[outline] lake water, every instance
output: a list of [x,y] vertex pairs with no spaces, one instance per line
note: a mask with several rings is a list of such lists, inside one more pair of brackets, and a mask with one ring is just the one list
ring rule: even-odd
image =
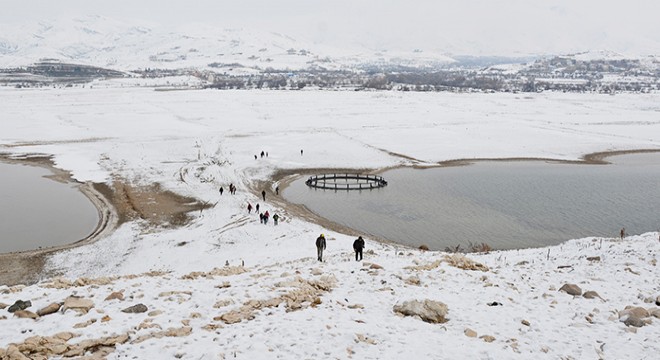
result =
[[67,244],[80,240],[92,233],[97,226],[99,221],[98,211],[88,198],[81,193],[76,185],[57,182],[44,177],[53,174],[46,169],[39,167],[4,163],[0,162],[0,253],[35,249]]
[[660,152],[617,156],[609,158],[610,165],[571,164],[539,161],[481,162],[466,166],[419,169],[403,168],[380,173],[388,182],[388,186],[380,189],[357,191],[340,191],[311,189],[304,184],[306,176],[294,182],[281,193],[289,202],[303,204],[318,215],[361,232],[415,247],[423,244],[436,251],[461,244],[464,249],[470,244],[485,243],[495,249],[538,247],[557,244],[569,239],[591,236],[604,237],[618,237],[620,229],[624,226],[628,235],[660,230]]

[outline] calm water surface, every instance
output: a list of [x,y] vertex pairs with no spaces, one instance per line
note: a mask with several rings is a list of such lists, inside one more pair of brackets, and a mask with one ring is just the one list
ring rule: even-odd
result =
[[611,165],[578,165],[535,161],[513,162],[481,162],[468,166],[437,168],[418,170],[409,168],[392,170],[381,174],[390,184],[383,189],[348,192],[310,189],[304,183],[305,178],[297,180],[282,193],[288,201],[301,204],[323,217],[365,233],[415,247],[424,244],[433,249],[444,249],[450,246],[486,243],[497,249],[536,247],[556,244],[569,239],[591,236],[616,237],[623,226],[630,235],[660,230],[660,153],[615,156],[610,158]]
[[0,163],[0,253],[7,252],[29,250],[72,243],[88,236],[97,226],[99,219],[97,210],[87,197],[80,192],[76,185],[60,183],[44,177],[52,174],[46,169],[40,167]]

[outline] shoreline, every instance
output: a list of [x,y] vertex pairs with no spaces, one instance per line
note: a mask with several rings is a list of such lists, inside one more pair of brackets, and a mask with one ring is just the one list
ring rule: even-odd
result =
[[77,189],[93,204],[96,209],[99,219],[97,225],[88,235],[83,238],[67,244],[46,247],[39,249],[17,251],[4,253],[0,253],[0,257],[5,255],[16,254],[31,254],[35,255],[62,250],[90,243],[114,230],[119,223],[118,215],[116,211],[116,206],[99,191],[95,187],[96,183],[88,182],[80,182],[73,179],[70,172],[55,167],[50,156],[37,155],[31,158],[29,154],[22,158],[8,157],[4,154],[0,154],[0,161],[12,164],[17,164],[41,167],[53,173],[44,177],[55,181],[64,183],[75,184]]
[[[84,238],[65,244],[30,250],[0,253],[0,285],[32,284],[46,277],[56,276],[56,273],[44,273],[44,266],[49,255],[93,243],[113,233],[121,224],[138,218],[146,220],[149,226],[158,227],[168,222],[176,226],[183,226],[189,221],[188,212],[208,207],[196,199],[181,196],[170,191],[162,189],[157,185],[146,188],[131,185],[116,179],[111,186],[103,183],[86,182],[82,183],[72,179],[70,172],[55,167],[51,157],[39,154],[27,154],[19,157],[0,153],[0,161],[4,162],[45,168],[51,172],[47,177],[55,181],[77,184],[78,190],[89,199],[98,212],[99,220],[94,230]],[[156,205],[152,205],[156,199]]]
[[554,163],[569,164],[594,165],[608,165],[612,163],[604,159],[616,156],[635,154],[652,153],[660,152],[660,149],[638,149],[636,150],[622,150],[598,152],[586,154],[581,156],[580,160],[566,160],[549,158],[527,157],[495,158],[456,159],[438,162],[438,166],[429,166],[432,167],[439,167],[460,166],[469,165],[476,162],[506,162],[529,161],[541,161]]
[[[79,183],[79,190],[94,204],[99,214],[99,223],[95,230],[86,237],[68,244],[40,249],[6,253],[0,253],[0,284],[14,285],[36,283],[42,278],[55,275],[43,273],[47,257],[51,254],[89,244],[111,234],[120,225],[137,217],[145,219],[144,205],[138,202],[144,199],[130,195],[139,194],[150,196],[158,196],[174,203],[165,205],[164,214],[148,219],[152,226],[162,226],[162,216],[169,216],[179,218],[172,226],[186,226],[186,213],[208,206],[193,198],[194,204],[190,205],[191,198],[186,198],[156,186],[144,192],[140,189],[134,189],[120,181],[115,181],[115,189],[107,184]],[[368,168],[359,169],[347,168],[317,168],[283,169],[276,170],[267,180],[260,180],[247,184],[247,190],[259,198],[261,189],[265,189],[269,195],[269,201],[281,208],[282,215],[298,218],[337,232],[352,236],[363,235],[363,233],[320,216],[303,205],[288,202],[280,195],[275,195],[273,186],[278,185],[282,191],[292,182],[303,176],[319,172],[360,171],[371,174],[404,167],[421,168],[464,166],[483,161],[511,162],[516,161],[543,161],[559,163],[597,165],[611,164],[604,159],[620,155],[660,152],[660,149],[635,149],[597,152],[583,155],[580,160],[568,160],[528,157],[455,159],[424,165],[399,165],[374,169]],[[75,182],[69,172],[55,167],[50,156],[35,154],[28,154],[16,157],[6,153],[0,154],[0,161],[44,167],[53,173],[52,179],[56,181]],[[370,238],[381,243],[405,249],[412,247],[370,234]],[[419,160],[397,154],[390,154],[415,162]]]
[[49,156],[38,155],[32,156],[28,154],[19,158],[4,154],[0,154],[0,161],[11,164],[18,164],[45,168],[53,174],[45,176],[54,181],[77,184],[77,188],[93,205],[96,209],[99,220],[92,232],[83,238],[70,243],[37,249],[0,253],[0,284],[14,285],[20,283],[31,283],[38,282],[44,275],[44,267],[47,255],[65,250],[92,243],[112,233],[118,225],[118,216],[114,205],[110,201],[94,188],[94,184],[89,182],[81,183],[73,180],[69,172],[56,168]]

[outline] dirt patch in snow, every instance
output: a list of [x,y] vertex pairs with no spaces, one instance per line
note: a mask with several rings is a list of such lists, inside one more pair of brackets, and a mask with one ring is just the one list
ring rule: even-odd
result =
[[10,286],[20,284],[30,284],[38,282],[40,278],[40,273],[45,263],[45,254],[39,254],[19,253],[17,254],[0,254],[0,285],[6,285]]
[[155,184],[147,186],[135,186],[122,181],[115,181],[110,185],[97,183],[93,185],[95,190],[102,194],[112,205],[117,212],[119,224],[137,219],[146,220],[151,226],[182,226],[187,224],[190,219],[189,212],[202,210],[211,206],[190,197],[184,197],[167,190],[163,190],[159,184]]

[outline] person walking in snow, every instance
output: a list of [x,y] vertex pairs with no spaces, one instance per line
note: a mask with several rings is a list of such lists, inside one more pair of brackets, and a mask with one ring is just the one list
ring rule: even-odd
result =
[[622,228],[620,231],[620,236],[621,240],[623,240],[625,236],[625,228]]
[[262,150],[260,155],[262,159],[265,155],[265,152],[263,151]]
[[265,201],[266,195],[265,189],[264,191],[263,189],[261,193],[262,195],[264,201]]
[[264,215],[263,213],[259,213],[260,221],[260,223],[263,223],[264,221]]
[[275,213],[273,216],[274,224],[275,226],[278,225],[279,215]]
[[270,216],[269,212],[267,210],[264,214],[264,224],[267,224],[268,220]]
[[219,190],[221,197],[224,191],[223,187],[221,186]]
[[252,206],[249,202],[247,206],[248,213],[251,213],[252,207]]
[[279,187],[278,185],[275,189],[276,193],[276,195],[279,195]]
[[363,256],[363,250],[365,246],[365,244],[364,239],[360,236],[354,241],[353,246],[355,253],[356,262],[362,260]]
[[256,206],[255,210],[256,208],[256,213],[259,213],[259,210],[260,206],[257,202]]
[[318,260],[322,262],[323,251],[326,249],[326,240],[323,233],[316,240],[316,244]]

